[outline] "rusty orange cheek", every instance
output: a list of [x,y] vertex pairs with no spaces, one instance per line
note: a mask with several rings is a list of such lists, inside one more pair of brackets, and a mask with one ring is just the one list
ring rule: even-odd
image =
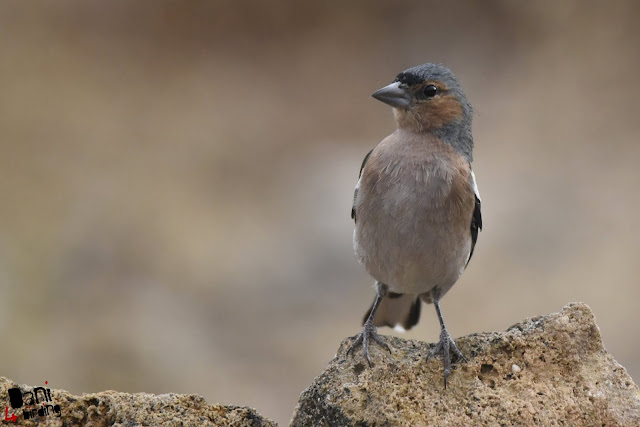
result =
[[458,100],[453,95],[448,95],[443,97],[437,97],[431,100],[424,105],[423,109],[424,117],[428,120],[430,128],[437,128],[462,118],[462,107]]

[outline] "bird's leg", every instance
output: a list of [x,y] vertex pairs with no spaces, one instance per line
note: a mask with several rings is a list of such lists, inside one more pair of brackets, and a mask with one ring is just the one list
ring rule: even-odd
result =
[[447,379],[451,371],[451,357],[450,350],[454,353],[456,357],[466,361],[467,360],[458,348],[447,330],[445,326],[438,299],[433,297],[433,301],[441,328],[440,339],[437,345],[431,350],[427,356],[427,361],[433,356],[441,352],[443,353],[444,373],[444,387],[446,390],[447,383]]
[[371,364],[369,354],[369,344],[371,340],[384,348],[391,353],[389,346],[384,341],[377,333],[377,329],[374,323],[375,314],[382,300],[386,294],[388,289],[385,284],[378,282],[376,283],[377,289],[376,298],[372,307],[370,314],[365,322],[361,333],[357,335],[355,339],[348,349],[347,354],[351,353],[353,349],[362,344],[363,353],[370,368]]

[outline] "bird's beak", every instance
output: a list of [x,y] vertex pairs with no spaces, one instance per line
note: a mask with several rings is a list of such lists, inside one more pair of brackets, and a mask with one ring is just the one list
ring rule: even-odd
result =
[[391,106],[396,108],[407,109],[410,107],[412,99],[411,93],[405,88],[400,88],[400,82],[394,82],[378,90],[372,94],[372,97]]

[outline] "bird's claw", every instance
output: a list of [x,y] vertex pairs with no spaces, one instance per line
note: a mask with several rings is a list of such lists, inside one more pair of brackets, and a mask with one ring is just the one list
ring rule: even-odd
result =
[[443,353],[444,375],[444,387],[446,390],[447,384],[447,379],[451,372],[451,351],[455,355],[457,359],[461,359],[465,362],[469,361],[466,358],[458,348],[446,329],[442,329],[439,342],[436,345],[428,354],[426,358],[427,362],[428,362],[430,358],[440,353]]
[[387,350],[391,355],[391,350],[389,346],[385,343],[381,336],[376,332],[376,328],[373,324],[369,323],[365,323],[362,332],[357,335],[352,343],[347,350],[347,354],[350,354],[357,346],[361,345],[363,350],[363,354],[370,368],[372,366],[371,363],[369,353],[369,343],[372,341],[376,343]]

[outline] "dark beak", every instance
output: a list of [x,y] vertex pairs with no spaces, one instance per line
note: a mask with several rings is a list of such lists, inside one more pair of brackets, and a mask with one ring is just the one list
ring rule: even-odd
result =
[[411,106],[412,96],[410,92],[405,88],[400,87],[400,82],[394,82],[378,90],[372,94],[372,97],[391,106],[396,108],[407,109]]

